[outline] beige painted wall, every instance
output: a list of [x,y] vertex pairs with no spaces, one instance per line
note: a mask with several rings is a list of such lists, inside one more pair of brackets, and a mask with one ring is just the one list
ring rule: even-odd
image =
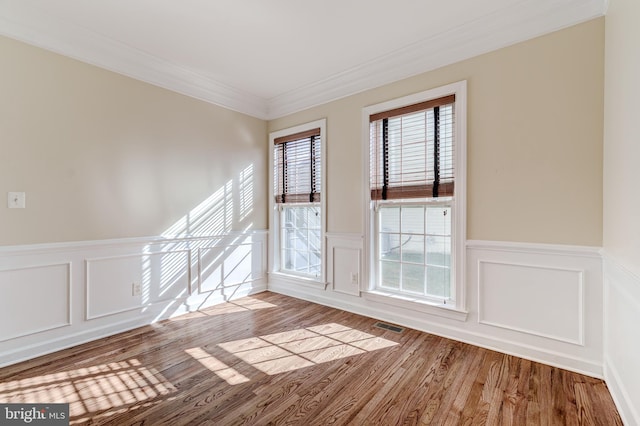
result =
[[[209,222],[213,230],[226,229],[266,228],[267,131],[265,121],[221,108],[5,38],[0,39],[0,245],[89,240],[160,235],[206,199],[227,189],[226,208],[221,210],[219,203],[211,206]],[[7,209],[6,198],[8,191],[26,191],[27,209]]]
[[636,0],[611,0],[606,17],[605,74],[604,155],[604,197],[603,244],[605,257],[604,340],[605,378],[626,424],[640,424],[640,367],[636,357],[640,349],[637,327],[640,320],[640,197],[640,109],[637,104],[640,97],[640,3]]
[[639,195],[640,173],[640,108],[637,103],[640,98],[640,26],[640,3],[636,0],[613,0],[610,5],[606,18],[605,136],[604,141],[604,246],[606,253],[635,274],[640,277],[640,199]]
[[361,113],[363,107],[464,79],[468,80],[468,239],[533,242],[600,246],[602,242],[602,164],[604,45],[604,19],[598,19],[583,24],[336,101],[269,122],[270,132],[323,117],[327,117],[328,193],[328,232],[363,232],[363,217]]

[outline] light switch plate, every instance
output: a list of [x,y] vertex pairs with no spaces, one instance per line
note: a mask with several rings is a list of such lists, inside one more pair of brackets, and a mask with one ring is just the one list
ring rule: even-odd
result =
[[26,208],[26,197],[25,192],[8,192],[7,203],[8,208]]

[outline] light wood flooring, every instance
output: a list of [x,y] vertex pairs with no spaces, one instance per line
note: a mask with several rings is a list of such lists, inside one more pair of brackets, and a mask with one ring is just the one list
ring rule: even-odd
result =
[[0,369],[0,402],[71,403],[71,424],[154,425],[282,425],[287,424],[332,425],[622,425],[605,383],[600,380],[409,329],[396,333],[375,327],[376,320],[272,293],[266,292]]

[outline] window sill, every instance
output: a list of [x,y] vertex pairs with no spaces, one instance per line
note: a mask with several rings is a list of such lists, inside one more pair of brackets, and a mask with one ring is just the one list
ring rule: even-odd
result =
[[327,286],[329,284],[320,280],[301,276],[292,274],[289,274],[277,271],[275,271],[268,274],[270,280],[278,281],[283,283],[297,285],[301,285],[309,287],[324,290]]
[[463,322],[467,321],[468,312],[444,305],[437,304],[414,298],[377,290],[362,291],[363,297],[368,300],[398,307],[432,315],[438,316]]

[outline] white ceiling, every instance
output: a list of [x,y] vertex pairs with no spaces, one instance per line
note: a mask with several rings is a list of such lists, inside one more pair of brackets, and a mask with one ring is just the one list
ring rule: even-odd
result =
[[38,46],[175,91],[264,119],[275,118],[397,80],[604,15],[607,0],[329,0],[316,1],[302,0],[0,0],[0,34]]

